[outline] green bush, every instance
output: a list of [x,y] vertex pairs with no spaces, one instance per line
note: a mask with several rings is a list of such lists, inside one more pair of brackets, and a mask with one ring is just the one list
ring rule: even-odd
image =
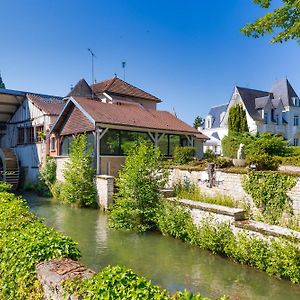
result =
[[237,138],[236,136],[226,136],[222,139],[221,144],[222,142],[222,151],[224,156],[226,157],[233,158],[237,158],[237,152],[239,148],[240,142]]
[[[153,284],[145,278],[137,275],[132,270],[128,270],[118,266],[113,267],[108,266],[96,275],[89,279],[85,279],[83,280],[79,279],[71,281],[69,280],[64,283],[64,288],[67,293],[74,294],[80,299],[91,300],[99,300],[114,299],[118,300],[125,299],[137,299],[150,300],[154,299],[161,300],[208,300],[208,298],[204,298],[199,294],[193,294],[187,291],[179,292],[172,296],[165,290]],[[218,299],[223,300],[229,299],[224,296]]]
[[123,169],[120,171],[119,176],[116,180],[117,193],[114,195],[115,205],[113,206],[109,216],[110,222],[110,226],[114,228],[121,229],[135,230],[142,232],[156,228],[156,216],[159,208],[161,196],[160,191],[165,185],[167,178],[167,174],[162,168],[162,158],[159,150],[153,146],[143,142],[137,143],[129,150]]
[[97,206],[96,199],[97,194],[96,189],[94,182],[95,170],[92,165],[93,163],[92,148],[88,148],[86,133],[78,135],[72,140],[70,148],[70,161],[65,163],[66,168],[63,173],[65,181],[62,185],[59,200],[70,204],[74,204],[80,207]]
[[270,170],[276,171],[281,163],[281,160],[278,158],[274,156],[269,156],[271,155],[264,153],[260,153],[262,154],[251,154],[247,156],[247,164],[250,165],[255,165],[255,170],[259,171]]
[[0,192],[0,288],[0,299],[12,300],[19,299],[38,299],[42,298],[42,290],[36,277],[35,266],[39,261],[62,257],[69,257],[75,260],[79,258],[80,254],[76,244],[70,239],[52,229],[46,227],[37,217],[30,213],[23,199],[7,192]]
[[56,169],[57,167],[55,158],[48,156],[47,155],[45,166],[39,170],[41,171],[40,172],[37,183],[35,187],[36,190],[40,195],[49,197],[53,196],[51,190],[56,180]]
[[231,159],[227,159],[222,157],[217,157],[214,161],[214,162],[218,168],[227,168],[233,166],[232,160]]
[[185,164],[193,160],[194,157],[196,152],[194,147],[182,147],[176,146],[174,152],[173,159],[176,164]]
[[192,183],[188,180],[183,180],[185,181],[181,181],[175,182],[177,183],[173,185],[174,193],[177,199],[188,199],[190,200],[203,202],[213,204],[221,205],[229,207],[235,207],[240,206],[238,202],[231,198],[232,197],[222,195],[210,196],[203,194],[200,189],[196,184]]
[[271,275],[290,280],[294,283],[300,283],[300,251],[298,241],[291,240],[287,240],[283,238],[274,238],[264,239],[241,232],[236,235],[232,232],[229,223],[219,223],[211,217],[202,220],[198,228],[193,224],[190,213],[176,203],[171,203],[165,206],[164,212],[159,217],[158,223],[162,234],[175,237],[204,249],[211,251],[214,253],[229,257],[240,263],[246,264],[264,271]]
[[280,223],[282,214],[284,210],[289,210],[291,202],[286,192],[291,189],[296,183],[296,177],[270,172],[251,172],[244,176],[242,181],[243,187],[246,192],[250,194],[257,208],[259,208],[263,216],[265,221],[269,223],[279,225]]
[[207,149],[205,153],[204,154],[204,159],[206,159],[210,162],[216,159],[216,155],[212,149]]

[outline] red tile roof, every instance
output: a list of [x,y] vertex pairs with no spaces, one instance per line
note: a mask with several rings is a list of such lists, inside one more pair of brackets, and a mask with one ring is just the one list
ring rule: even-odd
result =
[[150,109],[147,109],[138,104],[128,103],[121,103],[113,104],[103,103],[98,100],[93,100],[88,98],[78,97],[73,97],[78,104],[94,119],[96,123],[142,128],[174,132],[182,133],[181,132],[193,134],[200,134],[197,130],[182,121],[169,112]]
[[61,132],[60,131],[60,135],[66,135],[75,134],[79,133],[92,131],[94,130],[94,126],[84,115],[78,108],[74,107],[68,112],[67,118],[66,116],[65,118],[65,122],[62,127],[63,128]]
[[93,91],[97,94],[104,93],[104,92],[119,95],[123,95],[128,96],[145,99],[157,102],[161,102],[162,101],[158,98],[132,85],[116,77],[97,83],[93,85],[92,86]]
[[29,99],[41,110],[50,115],[59,115],[61,111],[65,104],[61,97],[52,96],[35,94],[27,94],[28,99]]

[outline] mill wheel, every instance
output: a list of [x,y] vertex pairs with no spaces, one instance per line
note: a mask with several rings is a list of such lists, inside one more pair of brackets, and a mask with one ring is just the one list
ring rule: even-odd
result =
[[0,179],[5,182],[12,185],[13,189],[17,189],[19,181],[19,166],[17,157],[13,149],[7,148],[0,148]]

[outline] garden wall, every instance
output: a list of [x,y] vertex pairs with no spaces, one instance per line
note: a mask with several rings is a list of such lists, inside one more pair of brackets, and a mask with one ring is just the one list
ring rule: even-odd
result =
[[[168,187],[172,187],[176,182],[181,181],[187,180],[197,185],[201,190],[204,193],[211,196],[222,195],[230,196],[231,197],[246,204],[249,204],[252,210],[256,209],[251,196],[247,194],[244,190],[242,186],[242,178],[243,174],[226,173],[220,171],[216,171],[216,177],[217,187],[209,188],[207,184],[208,176],[207,171],[191,171],[176,169],[171,169],[169,178]],[[287,193],[291,200],[294,211],[296,215],[300,214],[300,179],[299,177],[296,186]]]
[[[235,208],[229,208],[229,207],[212,204],[204,203],[196,201],[182,199],[178,201],[181,205],[188,208],[191,214],[192,219],[195,225],[199,226],[204,219],[211,217],[216,223],[229,222],[233,233],[237,234],[238,232],[243,231],[251,236],[255,235],[261,238],[277,237],[281,237],[289,239],[292,237],[294,237],[300,241],[300,232],[288,229],[283,227],[272,225],[267,224],[247,219],[245,211],[241,209]],[[174,201],[174,198],[169,198],[170,201]]]

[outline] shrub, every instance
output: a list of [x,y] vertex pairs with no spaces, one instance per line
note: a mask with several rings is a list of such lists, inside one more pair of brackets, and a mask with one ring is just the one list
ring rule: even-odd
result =
[[204,154],[204,159],[206,159],[210,162],[214,160],[216,157],[216,155],[212,149],[207,149],[205,153]]
[[218,168],[227,168],[233,166],[232,160],[221,157],[217,157],[214,161],[214,162]]
[[78,259],[80,255],[77,245],[70,239],[52,229],[47,228],[42,222],[29,211],[23,199],[7,192],[1,192],[0,195],[0,287],[0,298],[9,300],[18,299],[42,299],[42,290],[36,277],[35,266],[39,261],[62,257],[69,257],[73,259]]
[[252,164],[255,165],[255,169],[258,171],[271,170],[276,171],[278,168],[281,162],[282,161],[278,158],[265,153],[260,153],[262,154],[252,154],[247,156],[247,164],[250,165]]
[[165,185],[167,177],[167,173],[162,170],[162,160],[159,149],[155,148],[151,145],[141,142],[134,145],[129,151],[123,169],[120,171],[119,176],[116,180],[116,185],[118,192],[114,195],[115,203],[110,214],[110,226],[114,228],[134,230],[141,232],[156,228],[156,216],[159,208],[161,196],[160,191]]
[[[118,266],[113,267],[108,266],[96,275],[89,279],[83,279],[85,280],[78,279],[74,281],[67,280],[64,284],[65,291],[71,294],[75,293],[76,296],[80,299],[84,299],[88,300],[95,299],[101,300],[110,299],[141,299],[150,300],[154,299],[161,300],[170,300],[175,299],[182,300],[186,299],[193,300],[208,300],[207,298],[203,298],[200,294],[193,294],[187,291],[179,292],[172,296],[165,290],[153,284],[145,278],[137,275],[132,270],[128,270]],[[221,300],[229,299],[224,296],[219,299]]]
[[229,111],[228,122],[228,128],[229,136],[243,133],[249,131],[248,125],[247,123],[246,112],[242,105],[238,103],[230,107]]
[[96,206],[96,196],[97,194],[94,182],[95,170],[92,165],[93,163],[92,148],[88,148],[87,143],[87,139],[86,134],[80,134],[75,137],[71,143],[70,150],[70,161],[65,163],[64,177],[65,181],[62,186],[62,189],[60,193],[60,200],[66,203],[73,204],[81,207]]
[[272,224],[280,224],[281,217],[284,210],[289,208],[290,204],[290,200],[286,192],[293,187],[296,183],[296,178],[292,176],[269,172],[251,172],[244,176],[242,184],[246,192],[250,194],[257,208],[259,208],[264,218],[264,220]]
[[[165,207],[164,213],[160,215],[158,223],[160,226],[159,228],[163,234],[172,236],[218,254],[233,258],[235,261],[255,267],[277,277],[290,280],[295,283],[300,283],[300,251],[298,241],[288,240],[281,238],[274,238],[264,239],[246,234],[246,232],[233,233],[229,224],[225,222],[219,223],[211,217],[202,220],[198,227],[193,224],[190,213],[186,210],[175,203],[171,203]],[[169,206],[173,205],[177,207]]]
[[51,197],[52,195],[51,189],[54,184],[56,180],[56,167],[57,169],[55,157],[53,158],[49,156],[47,156],[45,165],[44,167],[40,169],[40,173],[38,179],[35,189],[37,190],[40,195],[45,196]]
[[221,144],[222,142],[222,150],[223,154],[225,157],[236,158],[237,156],[237,152],[239,148],[240,142],[237,138],[236,136],[226,136],[222,139]]
[[195,155],[195,148],[193,147],[182,147],[176,146],[174,152],[174,162],[177,164],[185,164],[193,160],[193,159]]

